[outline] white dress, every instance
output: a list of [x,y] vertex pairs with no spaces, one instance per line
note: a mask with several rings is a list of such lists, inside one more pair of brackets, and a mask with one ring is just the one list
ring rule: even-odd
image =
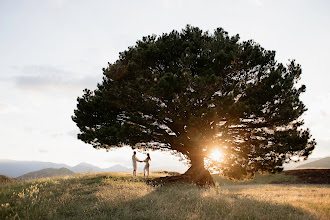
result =
[[149,177],[149,169],[150,163],[149,165],[150,158],[146,158],[146,159],[142,161],[146,163],[144,169],[144,176],[145,176],[147,172],[147,177]]

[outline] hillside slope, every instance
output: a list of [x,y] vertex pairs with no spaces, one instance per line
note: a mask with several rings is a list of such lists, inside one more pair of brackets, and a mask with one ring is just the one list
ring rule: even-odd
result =
[[8,160],[0,159],[0,174],[3,175],[10,177],[14,177],[15,178],[30,172],[38,171],[42,169],[51,168],[56,168],[56,169],[64,167],[70,169],[70,166],[68,166],[64,164],[59,164],[50,162],[34,161],[24,161]]
[[0,175],[0,184],[3,184],[10,183],[14,182],[14,179],[11,178],[3,175]]
[[301,165],[295,168],[323,168],[330,169],[330,157],[325,157],[327,158],[324,158],[308,163]]
[[[0,175],[4,175],[12,178],[16,178],[30,172],[33,172],[48,168],[58,169],[63,167],[68,169],[76,173],[82,173],[105,172],[125,172],[130,171],[133,169],[123,166],[117,164],[111,167],[105,168],[103,169],[99,167],[84,162],[72,167],[65,164],[59,164],[50,162],[34,161],[18,161],[14,160],[0,159]],[[139,170],[143,167],[140,165]]]
[[322,159],[323,158],[307,158],[307,160],[297,161],[293,161],[292,159],[289,163],[285,163],[283,164],[284,170],[288,170],[295,169],[299,166],[302,165],[312,162]]
[[17,178],[20,179],[26,179],[24,180],[33,179],[42,178],[60,176],[69,176],[75,174],[74,172],[66,168],[61,168],[57,169],[51,168],[48,168],[37,171],[28,173],[23,175]]

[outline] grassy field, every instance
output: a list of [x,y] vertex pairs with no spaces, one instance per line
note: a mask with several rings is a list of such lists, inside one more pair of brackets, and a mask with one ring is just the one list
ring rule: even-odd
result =
[[297,177],[295,176],[287,175],[286,176],[284,172],[273,175],[273,174],[260,175],[262,174],[256,174],[256,175],[253,180],[237,181],[231,181],[218,175],[213,175],[214,181],[218,182],[221,186],[235,185],[239,185],[264,184],[270,184],[277,183],[288,184],[292,184],[296,183],[297,179]]
[[98,173],[96,174],[84,174],[67,177],[47,178],[30,181],[8,181],[0,185],[0,219],[330,219],[330,185],[291,185],[257,184],[223,184],[214,188],[201,188],[191,185],[177,185],[158,187],[153,187],[145,184],[143,178],[134,179],[123,173]]

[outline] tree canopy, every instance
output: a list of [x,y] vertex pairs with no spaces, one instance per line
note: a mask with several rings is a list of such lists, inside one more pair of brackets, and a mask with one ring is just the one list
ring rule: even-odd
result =
[[222,153],[224,158],[219,161],[214,160],[207,164],[208,168],[216,170],[227,176],[234,178],[242,178],[250,176],[257,172],[273,172],[281,169],[283,163],[289,161],[293,156],[306,157],[311,153],[316,143],[311,137],[309,130],[301,126],[305,123],[301,117],[307,109],[299,97],[307,87],[298,84],[301,74],[301,66],[293,60],[286,65],[276,62],[274,51],[266,50],[252,40],[240,42],[239,35],[231,36],[220,27],[212,33],[204,32],[200,28],[188,26],[180,32],[174,31],[157,36],[153,35],[144,37],[119,55],[119,59],[103,69],[103,80],[94,91],[85,88],[83,97],[78,97],[77,107],[72,118],[80,130],[79,139],[98,148],[114,148],[126,145],[147,149],[166,149],[178,152],[185,156],[194,164],[195,158],[204,168],[204,160],[214,148],[218,148]]

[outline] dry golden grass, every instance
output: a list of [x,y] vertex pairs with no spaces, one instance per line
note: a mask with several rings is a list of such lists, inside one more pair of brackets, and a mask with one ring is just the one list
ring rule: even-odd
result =
[[191,185],[177,185],[158,187],[147,186],[142,178],[133,179],[125,173],[100,173],[96,174],[85,174],[68,177],[39,179],[34,181],[18,182],[0,186],[0,219],[330,219],[330,185],[229,185],[212,188],[201,188]]
[[325,219],[329,219],[330,215],[330,185],[244,185],[239,186],[228,186],[223,190],[227,190],[229,194],[234,194],[242,198],[250,198],[256,201],[272,204],[286,206],[291,206],[306,213],[311,214],[316,218]]

